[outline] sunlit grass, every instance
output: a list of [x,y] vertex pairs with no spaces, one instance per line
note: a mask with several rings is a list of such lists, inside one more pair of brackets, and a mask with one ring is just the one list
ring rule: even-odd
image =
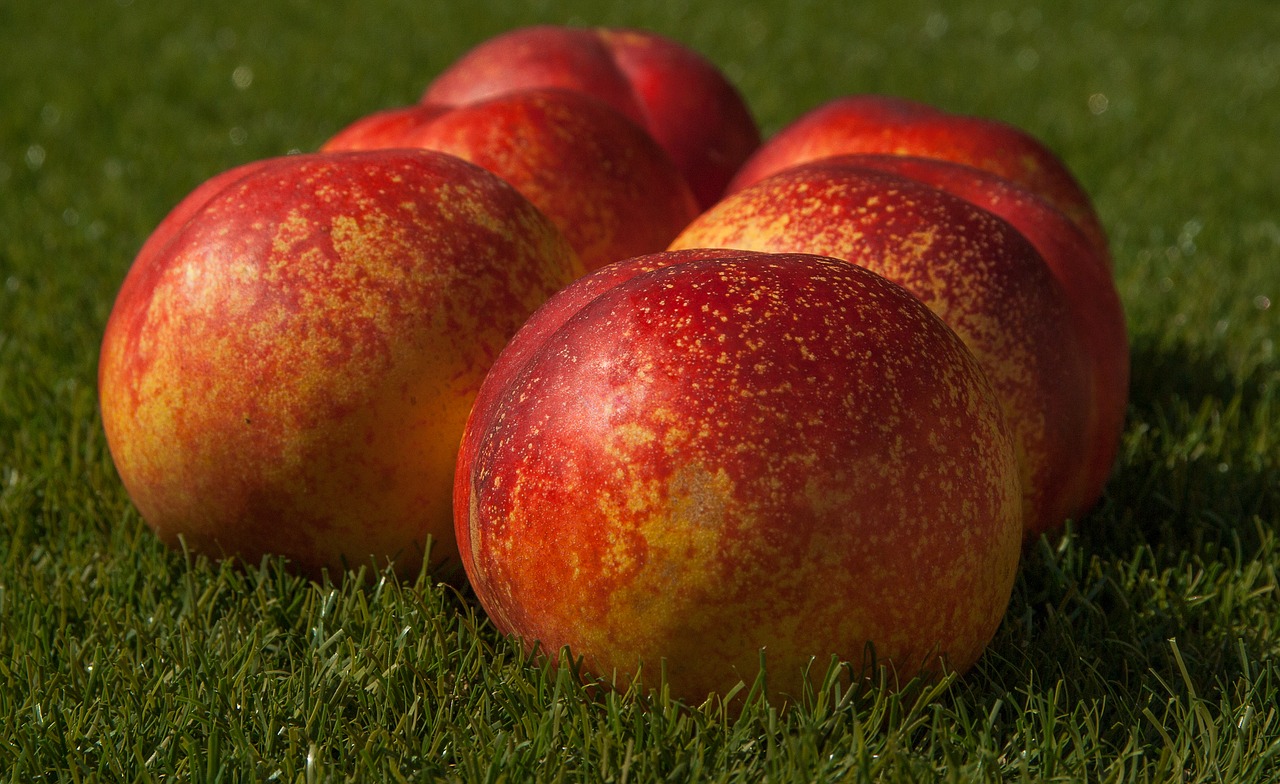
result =
[[[20,0],[0,6],[0,777],[10,781],[59,780],[857,781],[1272,782],[1280,780],[1280,362],[1280,189],[1280,46],[1280,9],[1261,1],[1234,5],[1229,15],[1209,1],[1062,4],[887,2],[604,3],[543,12],[509,3],[155,4],[141,0],[72,4]],[[313,148],[362,113],[415,100],[432,74],[479,39],[533,20],[649,26],[706,51],[739,84],[767,132],[841,92],[886,91],[1016,123],[1046,140],[1081,177],[1109,228],[1133,343],[1133,400],[1116,470],[1102,503],[1061,536],[1028,547],[1006,619],[978,668],[963,677],[895,692],[820,678],[808,700],[786,708],[749,696],[741,713],[578,681],[498,636],[465,591],[368,572],[364,581],[317,584],[294,577],[276,560],[242,569],[163,548],[141,522],[112,469],[96,410],[96,352],[112,299],[138,245],[163,214],[198,182],[239,162]]]

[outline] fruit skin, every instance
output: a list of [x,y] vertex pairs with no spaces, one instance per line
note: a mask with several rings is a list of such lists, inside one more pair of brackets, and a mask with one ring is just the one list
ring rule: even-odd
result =
[[646,129],[671,157],[691,187],[702,209],[717,201],[738,168],[760,144],[760,132],[745,100],[717,66],[699,53],[671,39],[649,31],[621,28],[538,25],[512,30],[481,43],[463,55],[430,83],[419,102],[429,105],[454,106],[471,103],[511,91],[537,87],[558,87],[582,92],[603,101]]
[[279,159],[263,159],[242,164],[214,175],[200,184],[177,204],[157,225],[144,242],[135,258],[134,266],[142,266],[149,263],[149,259],[156,251],[165,247],[173,237],[186,223],[196,213],[215,195],[231,184],[259,170],[269,168],[279,162]]
[[1065,519],[1078,515],[1087,501],[1086,429],[1091,417],[1089,361],[1083,336],[1078,332],[1066,294],[1034,247],[1012,225],[964,200],[926,184],[831,158],[783,171],[727,198],[695,220],[672,244],[671,250],[700,247],[742,249],[769,252],[804,252],[839,258],[877,272],[913,292],[963,339],[994,384],[1013,432],[1021,467],[1024,522],[1028,536],[1060,527]]
[[469,581],[495,626],[554,656],[567,646],[589,672],[624,684],[638,672],[644,686],[658,687],[660,668],[673,697],[692,703],[755,680],[763,650],[771,696],[798,700],[812,656],[822,671],[832,654],[865,668],[868,642],[899,678],[971,667],[988,644],[1007,607],[1020,552],[1021,526],[1017,467],[1010,436],[990,383],[956,335],[909,293],[863,268],[816,256],[692,250],[628,259],[587,275],[548,301],[512,339],[484,383],[464,434],[455,488],[456,532]]
[[1034,193],[990,172],[946,161],[898,155],[852,155],[841,162],[892,173],[933,185],[967,200],[1005,220],[1025,236],[1040,253],[1065,292],[1090,359],[1092,386],[1092,408],[1085,441],[1088,446],[1084,459],[1090,470],[1084,483],[1082,507],[1092,507],[1100,497],[1114,466],[1124,426],[1129,393],[1130,350],[1123,306],[1110,269],[1081,230],[1061,212]]
[[136,258],[120,289],[104,334],[99,365],[100,405],[108,444],[124,485],[148,525],[170,546],[180,543],[212,556],[237,555],[252,563],[269,553],[288,556],[299,571],[317,578],[324,569],[392,562],[407,577],[421,566],[428,537],[433,537],[432,565],[443,571],[456,563],[450,499],[457,444],[471,403],[487,368],[519,325],[549,295],[585,271],[559,232],[514,189],[486,171],[451,156],[425,151],[390,151],[299,155],[259,162],[219,175],[179,204]]
[[1088,195],[1062,160],[1041,141],[1018,127],[992,119],[950,113],[923,103],[882,95],[852,95],[834,99],[802,115],[763,144],[735,175],[726,192],[731,194],[784,169],[830,156],[865,153],[896,154],[939,159],[965,164],[997,174],[1041,196],[1068,216],[1086,235],[1109,270],[1113,267],[1105,230]]
[[419,146],[456,155],[501,176],[552,219],[578,253],[588,271],[631,256],[660,251],[698,214],[698,205],[682,174],[647,132],[603,102],[583,94],[563,89],[531,89],[503,95],[450,109],[419,105],[383,111],[360,119],[335,135],[321,149],[326,151]]

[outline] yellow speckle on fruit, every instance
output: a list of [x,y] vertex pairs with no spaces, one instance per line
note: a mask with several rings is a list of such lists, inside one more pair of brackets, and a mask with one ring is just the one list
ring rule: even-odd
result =
[[656,439],[653,431],[637,423],[630,422],[620,425],[615,431],[618,439],[626,449],[632,450],[651,443]]
[[272,242],[272,254],[276,256],[285,256],[298,243],[307,241],[311,236],[314,230],[312,222],[305,216],[301,210],[294,209],[280,222]]

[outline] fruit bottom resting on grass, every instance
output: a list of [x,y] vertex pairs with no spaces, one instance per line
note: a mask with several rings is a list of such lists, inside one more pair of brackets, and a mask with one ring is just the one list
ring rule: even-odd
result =
[[103,424],[118,473],[146,522],[166,541],[215,556],[238,555],[254,563],[265,554],[285,555],[304,573],[391,562],[406,576],[419,570],[430,537],[434,564],[456,563],[450,499],[458,441],[479,383],[504,344],[539,303],[583,272],[580,262],[553,225],[510,186],[485,170],[439,152],[389,151],[301,155],[252,163],[209,180],[175,208],[140,251],[119,292],[103,339],[99,378]]
[[692,250],[633,258],[590,274],[547,301],[502,352],[478,396],[460,449],[454,506],[460,553],[475,592],[497,627],[553,654],[565,647],[593,673],[656,686],[663,666],[673,695],[694,702],[756,679],[763,649],[770,695],[798,698],[812,656],[820,677],[831,655],[863,666],[868,643],[901,680],[946,668],[964,671],[977,660],[1003,617],[1014,580],[1021,538],[1018,474],[1012,441],[991,386],[960,339],[911,294],[877,275],[841,261],[809,255]]

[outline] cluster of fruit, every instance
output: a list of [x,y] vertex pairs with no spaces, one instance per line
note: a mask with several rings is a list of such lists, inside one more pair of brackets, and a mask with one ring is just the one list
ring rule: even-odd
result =
[[143,245],[120,291],[102,341],[99,402],[117,471],[143,517],[164,541],[219,556],[285,555],[304,573],[368,564],[464,573],[496,626],[553,653],[566,646],[592,673],[626,678],[662,667],[673,694],[693,701],[756,678],[763,655],[771,694],[797,695],[812,661],[891,664],[901,676],[971,667],[990,640],[1007,607],[1023,542],[1082,514],[1099,498],[1117,451],[1128,388],[1128,344],[1104,232],[1087,197],[1063,164],[1035,138],[1010,126],[882,96],[849,96],[813,110],[764,143],[748,108],[721,71],[696,52],[650,32],[541,26],[514,31],[478,46],[437,77],[418,104],[362,117],[316,152],[253,162],[214,177],[179,203]]

